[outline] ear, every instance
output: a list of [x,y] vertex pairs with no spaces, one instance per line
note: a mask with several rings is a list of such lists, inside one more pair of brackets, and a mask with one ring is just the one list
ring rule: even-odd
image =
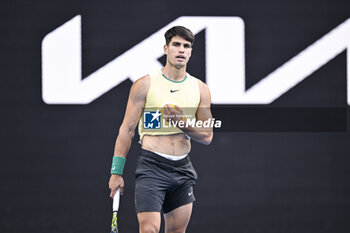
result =
[[164,52],[167,56],[168,52],[168,46],[165,44],[163,48],[164,50]]

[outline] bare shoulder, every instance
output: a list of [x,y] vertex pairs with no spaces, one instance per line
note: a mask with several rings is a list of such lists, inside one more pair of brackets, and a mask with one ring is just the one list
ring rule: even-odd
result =
[[138,88],[141,88],[148,89],[148,88],[150,84],[150,75],[146,75],[136,80],[133,85],[134,86]]
[[197,79],[200,92],[201,98],[206,96],[209,96],[210,98],[210,92],[209,88],[206,83],[205,83],[199,79]]
[[150,76],[148,75],[146,75],[136,80],[133,84],[131,88],[131,92],[130,95],[133,96],[141,97],[146,97],[150,86]]

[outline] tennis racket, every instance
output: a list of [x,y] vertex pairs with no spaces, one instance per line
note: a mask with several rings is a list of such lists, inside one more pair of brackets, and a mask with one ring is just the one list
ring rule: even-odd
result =
[[111,227],[111,232],[109,233],[118,233],[119,231],[118,232],[117,215],[119,207],[120,195],[120,189],[118,188],[115,195],[114,194],[113,203],[113,215]]

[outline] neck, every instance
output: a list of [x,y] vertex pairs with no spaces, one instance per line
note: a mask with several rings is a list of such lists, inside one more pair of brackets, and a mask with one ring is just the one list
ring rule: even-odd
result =
[[174,81],[180,81],[185,78],[186,74],[186,66],[183,67],[179,69],[174,67],[167,64],[166,65],[166,66],[162,68],[162,73],[168,78]]

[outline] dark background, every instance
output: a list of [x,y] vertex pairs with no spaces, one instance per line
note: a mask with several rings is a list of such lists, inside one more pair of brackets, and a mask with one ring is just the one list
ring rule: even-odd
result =
[[[138,1],[134,0],[128,1],[60,1],[56,0],[36,1],[15,0],[0,2],[0,51],[1,151],[0,174],[0,233],[33,232],[109,232],[111,217],[111,201],[108,188],[109,173],[115,140],[123,115],[131,82],[127,80],[88,105],[46,105],[41,98],[41,42],[45,35],[75,16],[82,15],[83,73],[85,77],[175,19],[180,16],[239,16],[245,21],[247,88],[251,86],[350,17],[350,2],[346,0],[318,0],[275,1],[269,0],[205,1]],[[344,108],[343,130],[300,130],[291,128],[280,131],[262,127],[256,129],[241,127],[237,131],[217,132],[210,147],[193,143],[191,158],[200,178],[195,189],[196,200],[188,232],[292,233],[343,233],[350,233],[350,167],[350,140],[346,98],[346,55],[344,51],[334,59],[271,104],[259,107],[296,108]],[[125,193],[121,200],[119,218],[120,232],[137,232],[138,226],[134,210],[133,198],[135,161],[140,147],[135,136],[127,161],[124,178],[126,182]],[[205,80],[204,45],[204,34],[199,32],[188,72]],[[240,114],[241,106],[232,106],[231,115]],[[244,121],[244,125],[256,124],[253,117]]]

